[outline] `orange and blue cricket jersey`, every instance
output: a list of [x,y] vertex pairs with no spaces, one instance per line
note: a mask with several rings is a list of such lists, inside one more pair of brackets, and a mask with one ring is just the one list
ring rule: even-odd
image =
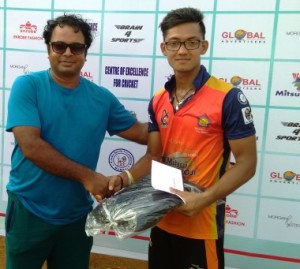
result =
[[[159,91],[154,95],[149,104],[149,114],[150,118],[149,131],[160,131],[162,143],[162,163],[181,169],[184,179],[195,184],[201,189],[205,189],[216,183],[229,167],[230,151],[228,140],[246,137],[255,134],[250,105],[242,91],[225,82],[210,75],[202,65],[200,71],[193,83],[196,89],[195,94],[188,98],[176,112],[173,106],[171,93],[176,83],[174,76],[165,84],[165,88]],[[224,226],[225,210],[224,205],[213,204],[191,218],[172,210],[156,225],[167,232],[190,238],[201,239],[216,239],[224,236]]]

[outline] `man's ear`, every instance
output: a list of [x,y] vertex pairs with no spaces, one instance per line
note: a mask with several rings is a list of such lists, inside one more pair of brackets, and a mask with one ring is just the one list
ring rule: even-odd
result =
[[160,45],[161,51],[163,54],[164,55],[166,56],[166,47],[164,42],[163,41]]
[[203,40],[200,44],[201,49],[200,53],[201,51],[201,55],[205,54],[207,51],[209,47],[209,42],[207,40]]

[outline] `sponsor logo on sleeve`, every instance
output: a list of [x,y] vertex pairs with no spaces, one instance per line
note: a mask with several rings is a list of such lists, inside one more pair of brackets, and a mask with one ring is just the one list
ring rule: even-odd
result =
[[243,116],[244,122],[245,124],[249,124],[253,122],[253,116],[251,110],[251,108],[249,107],[244,107],[246,108],[242,108],[241,111]]

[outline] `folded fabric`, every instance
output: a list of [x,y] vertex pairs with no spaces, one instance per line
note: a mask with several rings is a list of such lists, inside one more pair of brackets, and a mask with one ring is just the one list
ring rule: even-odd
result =
[[88,214],[86,222],[85,230],[88,236],[92,236],[113,230],[118,238],[127,238],[146,230],[156,225],[162,217],[166,215],[170,210],[184,203],[181,198],[176,195],[166,192],[154,189],[151,185],[151,180],[149,175],[135,183],[121,190],[113,196],[106,199],[100,203]]

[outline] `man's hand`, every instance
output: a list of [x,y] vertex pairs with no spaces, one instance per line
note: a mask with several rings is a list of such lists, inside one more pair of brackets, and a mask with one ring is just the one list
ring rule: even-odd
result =
[[124,177],[120,175],[113,175],[108,177],[109,181],[108,184],[108,188],[109,192],[113,194],[119,191],[125,186]]
[[99,202],[105,198],[112,196],[112,195],[121,190],[124,186],[124,180],[122,176],[118,175],[113,175],[115,176],[109,176],[106,178],[107,182],[107,185],[106,190],[104,194],[104,196],[100,194],[98,194],[94,195],[94,196],[98,203]]
[[179,196],[183,199],[184,203],[183,205],[175,209],[174,210],[183,214],[190,217],[195,215],[197,214],[206,207],[208,206],[205,192],[198,193],[178,190],[179,189],[170,188],[170,191],[174,194],[178,195]]
[[106,197],[109,196],[108,187],[108,185],[109,179],[103,175],[99,173],[93,172],[95,173],[92,173],[90,177],[89,177],[85,180],[83,182],[84,187],[93,195],[98,202],[102,200]]

